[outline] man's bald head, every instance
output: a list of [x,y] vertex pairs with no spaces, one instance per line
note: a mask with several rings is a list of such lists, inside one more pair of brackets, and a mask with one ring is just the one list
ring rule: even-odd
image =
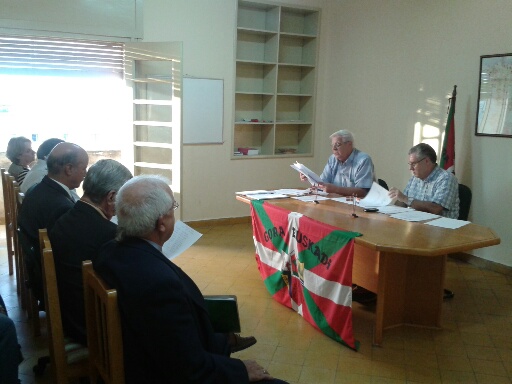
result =
[[86,151],[78,145],[72,143],[64,142],[56,145],[50,153],[47,160],[48,176],[53,179],[62,183],[71,189],[79,187],[85,175],[89,159]]

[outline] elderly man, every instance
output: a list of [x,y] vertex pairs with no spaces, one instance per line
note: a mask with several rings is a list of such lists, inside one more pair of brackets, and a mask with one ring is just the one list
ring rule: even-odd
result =
[[85,345],[87,341],[84,308],[84,299],[82,275],[82,261],[95,259],[101,246],[115,237],[117,225],[110,221],[115,214],[115,196],[117,192],[126,181],[132,178],[131,172],[123,165],[115,160],[103,159],[92,165],[89,169],[83,183],[83,196],[73,207],[59,218],[49,232],[49,236],[54,255],[63,327],[66,335]]
[[88,154],[84,149],[75,144],[64,142],[56,145],[47,158],[48,175],[43,178],[24,199],[20,211],[19,217],[20,239],[24,251],[30,286],[37,299],[43,302],[42,279],[41,263],[39,245],[39,229],[51,229],[58,218],[74,206],[75,202],[70,190],[79,187],[85,176],[88,163]]
[[[325,192],[348,196],[356,195],[364,198],[370,189],[375,178],[374,171],[374,165],[369,155],[360,151],[354,147],[354,138],[352,133],[346,130],[339,130],[330,136],[331,142],[331,146],[333,154],[329,157],[328,161],[320,177],[323,182],[319,185]],[[305,176],[301,174],[301,179],[305,180]]]
[[274,379],[255,361],[243,361],[229,357],[230,353],[229,336],[222,334],[214,333],[205,305],[204,299],[199,289],[189,276],[162,254],[162,246],[173,234],[175,222],[174,211],[178,206],[168,185],[168,181],[160,177],[147,175],[133,178],[120,189],[116,198],[118,229],[116,240],[106,244],[93,264],[98,273],[117,291],[123,331],[125,378],[127,384],[162,383],[197,383],[240,384],[262,380],[266,383],[283,381]]
[[418,210],[456,219],[458,218],[459,210],[458,182],[453,174],[442,169],[436,164],[437,156],[434,149],[429,145],[425,143],[421,143],[409,149],[409,167],[412,173],[412,177],[409,180],[403,193],[398,188],[391,188],[389,192],[389,196],[397,201],[397,205],[407,206]]
[[46,160],[49,154],[56,145],[64,141],[60,139],[56,138],[52,138],[43,142],[39,147],[36,153],[37,157],[37,161],[28,172],[25,177],[24,181],[20,187],[21,192],[26,194],[29,189],[39,183],[48,172],[47,167]]

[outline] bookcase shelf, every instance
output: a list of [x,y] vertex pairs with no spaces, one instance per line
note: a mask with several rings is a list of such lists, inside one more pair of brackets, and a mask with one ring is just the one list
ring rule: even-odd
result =
[[[313,156],[313,149],[316,84],[317,46],[319,19],[319,10],[267,4],[238,0],[238,11],[236,47],[235,110],[233,136],[233,159],[297,156]],[[239,148],[253,148],[258,150],[258,155],[244,156],[235,155]]]

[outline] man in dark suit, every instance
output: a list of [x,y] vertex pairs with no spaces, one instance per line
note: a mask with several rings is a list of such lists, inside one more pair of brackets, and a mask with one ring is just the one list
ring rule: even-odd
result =
[[64,142],[56,145],[50,153],[47,161],[48,175],[26,195],[23,201],[19,216],[20,239],[24,252],[30,286],[37,299],[43,302],[42,277],[39,244],[39,229],[50,229],[59,217],[73,207],[75,202],[70,190],[79,187],[85,176],[88,164],[88,154],[84,149],[75,144]]
[[87,341],[84,307],[84,298],[82,272],[82,261],[87,260],[94,260],[101,246],[115,237],[117,225],[110,220],[115,214],[115,195],[122,185],[133,176],[123,164],[111,159],[102,159],[91,166],[88,171],[83,183],[83,196],[73,207],[59,218],[48,233],[54,256],[64,334],[85,345]]
[[254,361],[243,361],[230,357],[230,343],[227,335],[214,333],[200,290],[188,275],[161,253],[162,246],[172,235],[175,223],[174,210],[178,207],[166,180],[157,176],[146,175],[133,178],[120,189],[116,198],[118,229],[116,240],[109,242],[103,247],[97,260],[93,263],[96,270],[112,288],[117,288],[123,335],[125,368],[125,379],[127,384],[199,383],[238,384],[265,380],[265,383],[282,381],[272,378],[266,370]]

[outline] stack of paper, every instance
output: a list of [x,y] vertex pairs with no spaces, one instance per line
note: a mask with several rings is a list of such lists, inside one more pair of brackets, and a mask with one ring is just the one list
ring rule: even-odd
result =
[[316,185],[323,182],[318,175],[302,164],[296,161],[295,163],[290,165],[292,168],[305,175],[308,180],[311,184],[312,185]]
[[359,201],[359,206],[366,208],[378,208],[390,205],[395,203],[388,195],[388,190],[382,187],[378,183],[374,182],[373,183],[370,190],[364,198]]

